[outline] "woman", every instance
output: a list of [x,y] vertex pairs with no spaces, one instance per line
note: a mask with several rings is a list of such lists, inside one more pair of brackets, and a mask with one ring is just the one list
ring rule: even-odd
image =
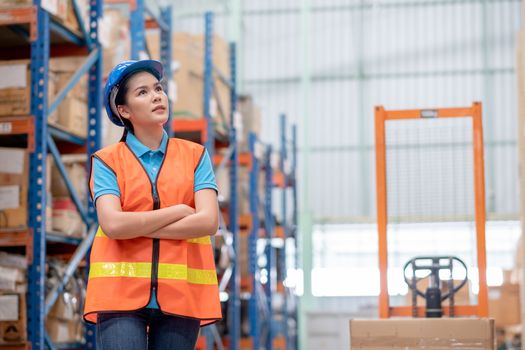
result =
[[221,316],[218,287],[210,237],[216,233],[218,226],[217,186],[208,154],[202,146],[185,140],[169,139],[163,128],[168,119],[168,99],[160,83],[164,69],[158,60],[123,61],[110,72],[105,88],[104,101],[108,116],[112,122],[125,128],[121,141],[98,151],[93,155],[90,182],[91,195],[96,207],[100,227],[93,242],[84,316],[85,320],[97,324],[97,349],[109,350],[120,349],[194,349],[200,326],[216,322]]

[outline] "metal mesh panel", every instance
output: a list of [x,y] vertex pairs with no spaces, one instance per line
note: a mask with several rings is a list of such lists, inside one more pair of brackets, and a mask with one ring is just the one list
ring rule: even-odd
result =
[[388,219],[390,223],[413,222],[432,222],[473,220],[474,216],[473,148],[472,141],[472,118],[454,118],[452,119],[404,120],[386,121],[387,197]]
[[[476,254],[475,223],[475,203],[472,137],[473,133],[472,118],[445,118],[439,119],[396,120],[386,121],[385,128],[387,199],[389,262],[389,284],[395,285],[394,280],[402,280],[403,276],[402,268],[409,259],[418,256],[456,255],[470,267],[469,276],[475,279]],[[450,242],[455,242],[453,248]]]

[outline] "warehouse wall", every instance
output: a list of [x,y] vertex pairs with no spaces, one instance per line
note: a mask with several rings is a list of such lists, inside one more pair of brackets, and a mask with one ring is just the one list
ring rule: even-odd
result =
[[[317,220],[353,221],[360,218],[375,217],[375,186],[373,108],[378,104],[393,109],[468,106],[474,101],[483,101],[486,153],[486,192],[489,217],[518,218],[516,134],[516,106],[514,68],[515,35],[520,25],[520,0],[497,0],[375,1],[353,0],[311,1],[309,23],[305,24],[301,8],[305,2],[273,0],[268,1],[243,1],[242,31],[241,86],[245,92],[253,94],[262,108],[263,116],[262,138],[278,144],[278,115],[284,113],[299,124],[299,131],[310,130],[300,145],[304,151],[306,139],[310,147],[308,175],[310,182],[301,188],[303,196],[308,191],[309,204]],[[175,21],[176,30],[203,31],[202,15],[192,15],[182,1],[179,10],[184,14]],[[226,36],[226,27],[229,16],[227,2],[208,2],[217,13],[216,30]],[[306,102],[303,88],[305,80],[311,84]]]
[[[309,191],[310,205],[317,219],[347,220],[375,215],[375,188],[373,107],[380,104],[389,109],[465,106],[477,100],[484,103],[487,181],[487,206],[489,213],[499,217],[517,217],[517,169],[515,124],[514,61],[515,34],[520,26],[520,0],[401,1],[391,2],[369,1],[311,1],[310,23],[305,34],[301,11],[302,2],[288,1],[243,1],[243,22],[242,88],[256,97],[263,110],[263,138],[278,143],[278,115],[283,112],[299,124],[299,130],[307,130],[304,116],[309,115],[308,139],[311,148],[309,173],[311,181],[302,191]],[[202,31],[202,17],[182,16],[175,26],[183,30]],[[222,13],[216,2],[210,6],[218,12],[216,29],[226,35],[224,20],[228,19],[228,7],[224,5]],[[302,90],[305,74],[311,84],[309,100],[305,102]],[[308,46],[308,58],[304,60],[304,37]]]

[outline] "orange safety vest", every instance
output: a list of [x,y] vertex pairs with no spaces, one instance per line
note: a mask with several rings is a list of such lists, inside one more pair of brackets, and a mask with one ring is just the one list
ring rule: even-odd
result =
[[[86,321],[96,323],[98,312],[137,310],[147,306],[152,292],[156,288],[158,304],[163,313],[199,319],[202,326],[216,322],[222,318],[217,278],[210,236],[183,240],[153,239],[144,237],[122,240],[112,239],[105,235],[99,227],[92,246],[84,316]],[[185,204],[195,208],[194,197],[194,173],[205,150],[203,146],[184,140],[172,138],[168,143],[164,158],[155,183],[151,182],[148,175],[139,160],[124,141],[102,149],[93,154],[115,173],[121,194],[120,198],[122,210],[135,212],[153,210],[179,204]],[[93,177],[91,173],[90,182],[91,195],[93,199]],[[153,186],[157,188],[154,197]]]

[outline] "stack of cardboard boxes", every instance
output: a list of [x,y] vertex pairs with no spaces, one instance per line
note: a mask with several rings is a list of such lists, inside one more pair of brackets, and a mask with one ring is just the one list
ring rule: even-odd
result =
[[515,283],[510,279],[511,275],[510,271],[505,271],[504,274],[503,284],[501,286],[489,287],[489,317],[494,319],[496,329],[503,331],[509,327],[513,327],[521,323],[520,294],[520,288],[519,284]]
[[27,286],[26,277],[27,261],[24,256],[0,252],[0,346],[21,344],[26,341],[26,302],[25,298]]
[[[29,167],[27,150],[14,148],[0,148],[0,190],[2,194],[0,202],[0,228],[22,229],[27,227],[27,206],[28,172]],[[0,122],[3,118],[29,115],[31,102],[29,60],[9,61],[0,62]],[[49,123],[81,137],[86,137],[87,129],[87,79],[85,75],[67,95],[56,111],[48,119]],[[82,63],[82,59],[70,57],[50,60],[48,80],[48,96],[49,104],[53,101],[56,95],[68,82],[74,73]],[[51,200],[49,200],[47,211],[48,229],[51,229]],[[86,181],[86,174],[80,179],[78,169],[74,174],[76,182]],[[85,194],[85,185],[76,188]],[[49,182],[50,178],[49,173],[46,177],[48,181],[47,189],[49,193]],[[68,195],[63,191],[58,191],[60,196]],[[55,171],[53,178],[58,177]]]
[[[68,93],[65,98],[60,104],[56,114],[52,115],[50,122],[65,130],[81,137],[87,137],[87,93],[88,89],[87,82],[87,75],[84,75],[76,85]],[[66,57],[68,58],[57,58],[50,60],[49,69],[51,73],[50,78],[54,80],[52,85],[56,91],[49,91],[53,95],[59,93],[65,86],[84,61],[84,58]]]
[[[31,111],[30,64],[29,60],[17,60],[0,62],[0,117],[28,116]],[[67,95],[58,108],[56,112],[49,116],[49,122],[67,131],[82,137],[86,137],[87,123],[87,79],[85,75],[80,81]],[[76,70],[83,62],[81,58],[68,57],[50,60],[48,79],[48,105],[52,103],[56,95],[65,86]]]
[[119,9],[105,9],[103,18],[102,18],[99,29],[99,39],[103,47],[103,74],[106,78],[115,65],[125,60],[129,60],[131,55],[130,51],[131,45],[129,27],[129,17],[125,16]]
[[[173,100],[173,119],[199,119],[204,117],[203,107],[204,85],[204,36],[187,33],[179,32],[173,34],[172,48],[172,64],[173,77],[165,77],[172,80],[170,87],[170,93]],[[231,104],[229,87],[222,82],[218,73],[214,71],[213,76],[214,89],[210,101],[210,113],[213,119],[215,132],[225,138],[228,134],[228,128],[230,117]],[[229,57],[229,47],[227,42],[219,36],[214,36],[212,45],[213,49],[213,64],[228,80],[230,76]],[[148,47],[153,59],[160,59],[160,39],[158,33],[147,34]]]
[[26,149],[12,148],[6,148],[0,147],[0,229],[23,229],[27,227],[27,210],[28,188],[28,154]]
[[[82,238],[86,232],[86,228],[74,204],[69,195],[69,192],[62,177],[59,172],[57,167],[53,166],[52,172],[51,189],[53,210],[52,211],[52,229],[57,233],[72,237]],[[87,156],[84,154],[70,154],[61,156],[61,158],[71,183],[82,203],[86,203],[87,199],[87,183],[86,164]]]

